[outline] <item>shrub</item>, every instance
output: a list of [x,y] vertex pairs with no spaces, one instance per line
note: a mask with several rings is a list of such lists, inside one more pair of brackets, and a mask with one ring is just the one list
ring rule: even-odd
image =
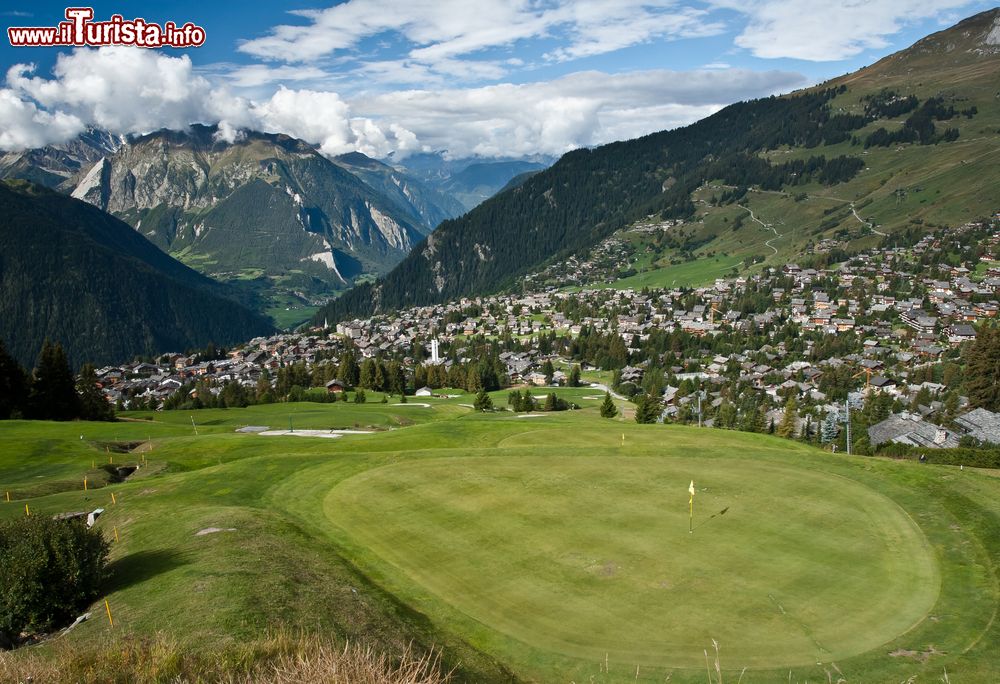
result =
[[973,467],[989,468],[993,469],[1000,468],[1000,449],[992,448],[968,448],[964,447],[945,449],[923,449],[906,445],[894,444],[890,443],[880,446],[877,451],[878,455],[898,459],[917,460],[921,454],[926,455],[926,462],[942,465],[965,465]]
[[39,516],[27,517],[0,522],[0,614],[0,640],[14,644],[22,633],[39,633],[49,631],[68,621],[98,597],[104,578],[109,546],[99,531],[87,528],[81,520],[61,521]]

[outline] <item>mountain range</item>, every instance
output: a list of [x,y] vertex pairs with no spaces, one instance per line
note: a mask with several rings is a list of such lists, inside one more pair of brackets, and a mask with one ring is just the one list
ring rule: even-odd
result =
[[542,154],[529,159],[503,159],[483,160],[459,158],[452,159],[442,152],[414,154],[399,161],[395,166],[415,178],[458,201],[465,210],[447,218],[452,218],[474,208],[505,188],[508,183],[518,176],[539,171],[551,165],[554,160]]
[[0,250],[0,334],[12,356],[30,368],[45,339],[61,343],[75,366],[87,361],[98,363],[120,362],[137,356],[200,347],[212,342],[223,346],[274,330],[270,320],[235,301],[233,291],[176,261],[122,221],[86,203],[24,180],[0,181],[0,236],[5,249]]
[[670,284],[669,269],[685,261],[704,262],[706,278],[739,266],[779,265],[809,255],[825,240],[847,254],[885,240],[990,214],[998,209],[994,183],[1000,151],[1000,45],[1000,10],[994,9],[963,21],[865,69],[790,95],[736,103],[690,126],[566,154],[553,165],[483,203],[459,219],[447,221],[411,251],[403,261],[378,282],[360,285],[322,309],[314,320],[334,320],[518,287],[522,278],[568,258],[583,256],[611,235],[641,223],[662,223],[661,236],[644,246],[643,267],[665,272],[662,281]]
[[413,161],[426,181],[397,164],[392,166],[356,152],[329,159],[305,142],[282,135],[242,131],[234,141],[222,140],[216,127],[194,125],[185,131],[162,130],[143,136],[118,137],[93,129],[69,143],[0,156],[0,178],[24,179],[74,195],[126,221],[164,251],[211,278],[232,282],[253,294],[272,314],[287,306],[311,313],[305,305],[326,299],[357,281],[383,274],[402,259],[413,246],[444,220],[453,218],[496,191],[520,171],[542,167],[539,162],[447,160],[441,155],[426,155]]

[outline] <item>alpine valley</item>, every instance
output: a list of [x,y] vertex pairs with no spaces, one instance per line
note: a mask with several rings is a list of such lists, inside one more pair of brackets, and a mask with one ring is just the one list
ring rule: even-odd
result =
[[[888,683],[996,684],[1000,677],[1000,7],[978,14],[890,55],[983,3],[880,0],[865,3],[612,1],[426,3],[349,0],[289,11],[279,3],[187,7],[216,42],[199,51],[56,47],[54,64],[12,64],[0,96],[0,276],[0,682],[63,684],[533,683],[658,684]],[[9,17],[36,16],[29,0],[7,0]],[[138,0],[128,10],[159,19],[161,7]]]
[[[567,154],[550,168],[526,178],[457,219],[446,222],[413,249],[407,258],[379,282],[363,284],[318,312],[317,322],[472,296],[526,286],[605,283],[621,287],[697,285],[735,271],[752,272],[822,253],[842,256],[885,243],[903,242],[932,229],[990,215],[997,208],[995,186],[1000,144],[1000,12],[996,9],[971,17],[869,67],[790,95],[734,104],[690,126]],[[620,247],[615,260],[607,260],[609,243]]]

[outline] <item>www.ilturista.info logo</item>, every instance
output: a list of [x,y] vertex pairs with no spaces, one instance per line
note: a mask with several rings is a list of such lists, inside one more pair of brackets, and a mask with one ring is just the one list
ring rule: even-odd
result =
[[139,18],[125,20],[122,15],[115,14],[107,21],[93,22],[94,12],[91,7],[72,7],[65,10],[65,20],[54,27],[11,27],[7,29],[10,44],[15,47],[60,46],[109,46],[116,45],[155,48],[167,47],[182,48],[202,46],[206,38],[206,29],[189,22],[179,26],[171,20],[161,25]]

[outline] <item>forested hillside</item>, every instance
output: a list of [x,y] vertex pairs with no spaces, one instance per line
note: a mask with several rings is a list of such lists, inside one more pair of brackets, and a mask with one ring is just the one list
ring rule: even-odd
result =
[[75,367],[86,360],[98,363],[125,360],[137,355],[185,349],[214,342],[220,345],[240,341],[272,330],[270,321],[228,298],[225,288],[169,257],[125,223],[85,203],[21,181],[0,182],[0,335],[11,353],[22,365],[32,366],[45,339],[62,344]]
[[374,305],[385,309],[449,299],[471,293],[488,292],[508,284],[545,260],[586,247],[624,225],[650,214],[681,218],[694,212],[690,194],[707,179],[716,178],[734,185],[758,184],[767,188],[818,180],[829,185],[849,179],[864,165],[859,158],[842,155],[828,160],[819,149],[810,159],[771,164],[755,153],[782,145],[805,145],[817,147],[825,142],[840,142],[865,121],[831,113],[827,103],[837,92],[829,90],[786,98],[772,98],[733,105],[691,126],[589,150],[583,149],[566,154],[554,166],[526,180],[523,184],[482,204],[461,219],[446,222],[379,283],[354,289],[321,313],[332,318],[372,312]]

